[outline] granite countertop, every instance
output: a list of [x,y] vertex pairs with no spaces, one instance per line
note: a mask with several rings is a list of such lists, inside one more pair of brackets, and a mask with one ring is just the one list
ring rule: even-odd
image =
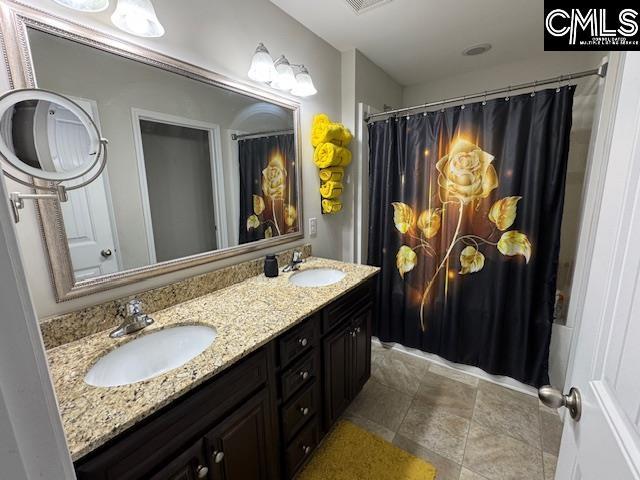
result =
[[[50,368],[71,456],[75,461],[249,354],[376,273],[379,268],[311,257],[301,266],[300,270],[325,267],[336,268],[347,273],[342,280],[330,286],[309,288],[295,286],[287,280],[292,273],[282,273],[276,278],[267,278],[263,275],[250,278],[240,283],[151,314],[156,322],[139,334],[116,340],[110,338],[107,330],[47,351]],[[86,373],[99,358],[114,348],[139,336],[171,326],[195,324],[215,326],[218,335],[214,343],[201,354],[182,366],[151,379],[126,386],[103,388],[90,386],[83,381]]]

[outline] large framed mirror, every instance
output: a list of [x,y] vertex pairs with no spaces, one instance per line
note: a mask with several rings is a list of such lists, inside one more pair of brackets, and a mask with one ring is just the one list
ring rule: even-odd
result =
[[[137,281],[142,279],[303,238],[299,126],[299,103],[232,79],[13,2],[2,2],[2,39],[12,88],[39,88],[63,94],[85,110],[109,142],[109,161],[101,177],[86,187],[70,192],[68,202],[38,202],[40,225],[51,270],[56,299],[62,301]],[[73,166],[85,141],[79,126],[64,109],[44,105],[31,109],[21,109],[19,122],[13,118],[13,138],[19,146],[26,134],[40,147],[39,156],[53,159],[52,164]]]

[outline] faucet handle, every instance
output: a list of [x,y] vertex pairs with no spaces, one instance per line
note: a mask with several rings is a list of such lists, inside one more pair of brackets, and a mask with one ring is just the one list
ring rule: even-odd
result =
[[302,262],[303,260],[302,256],[302,252],[298,250],[294,250],[293,255],[293,262]]
[[137,299],[132,299],[125,304],[121,304],[118,309],[118,314],[124,318],[137,315],[143,313],[143,305],[141,301]]

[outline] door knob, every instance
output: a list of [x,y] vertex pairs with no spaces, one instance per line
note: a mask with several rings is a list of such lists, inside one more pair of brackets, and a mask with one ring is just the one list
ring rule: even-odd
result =
[[212,455],[212,459],[214,463],[218,464],[222,462],[224,458],[224,453],[221,451],[214,451]]
[[538,392],[538,395],[543,404],[551,408],[556,409],[563,407],[568,408],[570,415],[575,421],[579,421],[581,416],[582,404],[581,395],[578,389],[574,387],[571,388],[568,395],[563,394],[561,391],[551,386],[547,385],[540,388]]
[[111,256],[112,254],[112,250],[110,249],[103,249],[101,252],[101,256],[105,258],[107,258]]
[[196,472],[198,478],[202,479],[206,478],[206,477],[208,473],[208,468],[204,466],[201,465],[197,467]]

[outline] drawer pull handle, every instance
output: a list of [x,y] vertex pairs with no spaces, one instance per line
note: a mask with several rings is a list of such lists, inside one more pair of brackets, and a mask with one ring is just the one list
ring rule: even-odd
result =
[[303,445],[302,448],[304,455],[308,455],[311,451],[311,448],[312,447]]
[[196,472],[198,478],[202,479],[206,478],[206,477],[208,473],[208,468],[205,466],[204,466],[201,465],[197,467]]
[[309,408],[307,407],[300,407],[300,411],[303,416],[307,416],[309,413]]
[[302,371],[301,370],[300,375],[303,380],[307,380],[309,377],[309,372],[307,371]]
[[212,455],[212,459],[214,463],[218,464],[222,462],[224,458],[224,452],[220,451],[214,451]]
[[308,345],[308,341],[307,338],[303,338],[305,337],[298,339],[298,343],[303,347],[306,347]]

